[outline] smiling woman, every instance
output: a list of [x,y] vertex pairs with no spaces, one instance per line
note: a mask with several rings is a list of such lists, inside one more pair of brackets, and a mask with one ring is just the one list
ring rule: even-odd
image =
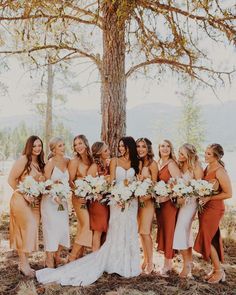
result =
[[[24,275],[32,277],[34,276],[34,271],[30,266],[28,260],[28,255],[33,251],[38,251],[38,230],[40,218],[40,205],[38,200],[34,201],[34,198],[19,192],[17,188],[20,182],[27,176],[32,176],[34,179],[39,181],[42,177],[44,166],[44,156],[42,140],[37,136],[32,135],[28,138],[21,156],[14,164],[9,174],[8,183],[15,191],[12,196],[10,203],[10,245],[12,249],[17,250],[19,257],[19,269]],[[35,206],[30,206],[31,202],[35,202]]]

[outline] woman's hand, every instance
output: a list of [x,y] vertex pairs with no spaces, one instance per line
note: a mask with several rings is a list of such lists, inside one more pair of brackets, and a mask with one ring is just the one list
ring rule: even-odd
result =
[[177,204],[180,205],[180,206],[185,205],[185,198],[181,197],[178,197],[177,200]]
[[199,204],[199,205],[204,206],[207,202],[211,200],[211,199],[210,195],[209,197],[199,197],[199,202],[198,200]]
[[31,204],[35,202],[35,198],[31,196],[24,194],[23,196],[26,201]]
[[168,201],[170,199],[169,196],[165,196],[163,197],[158,197],[159,203],[163,203]]

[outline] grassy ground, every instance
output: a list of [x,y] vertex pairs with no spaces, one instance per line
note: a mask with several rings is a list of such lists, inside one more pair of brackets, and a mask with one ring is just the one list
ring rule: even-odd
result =
[[[227,282],[214,285],[207,284],[202,280],[202,276],[211,268],[198,256],[194,254],[194,268],[193,273],[194,279],[179,279],[177,274],[180,269],[180,264],[181,258],[177,255],[174,261],[174,271],[169,278],[162,278],[156,274],[148,275],[141,275],[138,277],[130,279],[126,279],[114,274],[111,275],[105,274],[96,282],[88,287],[64,287],[55,284],[45,285],[38,284],[36,280],[26,278],[17,271],[17,257],[14,252],[9,250],[8,240],[9,214],[2,212],[0,228],[1,241],[0,248],[0,295],[34,295],[38,294],[53,295],[105,295],[150,295],[159,294],[163,295],[176,294],[196,295],[199,294],[203,295],[218,294],[236,295],[236,212],[228,209],[221,225],[224,237],[225,259],[224,268],[226,272]],[[35,269],[39,269],[43,267],[43,251],[39,251],[31,256],[31,264]],[[157,268],[161,266],[164,258],[154,250],[154,260]],[[75,230],[75,223],[73,217],[71,221],[73,233]],[[194,230],[196,233],[197,224],[197,220],[194,223]],[[43,250],[42,240],[40,238],[40,249]]]

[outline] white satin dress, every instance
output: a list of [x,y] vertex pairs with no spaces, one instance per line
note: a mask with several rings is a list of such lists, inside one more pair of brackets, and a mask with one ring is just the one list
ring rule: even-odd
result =
[[[64,211],[58,211],[58,203],[54,201],[50,196],[44,195],[41,202],[41,214],[42,226],[44,245],[44,251],[50,251],[54,252],[58,250],[59,245],[69,248],[70,247],[69,224],[69,218],[67,201],[63,202]],[[64,180],[69,181],[69,175],[68,170],[64,171],[64,172],[60,170],[57,166],[55,166],[51,176],[51,180],[55,181],[60,180]]]
[[[56,282],[62,285],[83,286],[89,285],[96,281],[104,272],[111,273],[116,273],[127,278],[138,276],[141,272],[140,265],[140,255],[137,220],[138,203],[136,199],[132,201],[130,206],[122,212],[120,207],[110,205],[110,218],[106,241],[99,250],[77,260],[56,269],[45,268],[36,272],[36,278],[41,283],[45,283]],[[119,166],[116,167],[116,182],[122,181],[126,178],[131,178],[134,176],[135,172],[133,168],[126,170]]]
[[[195,197],[191,197],[179,210],[174,235],[173,245],[173,249],[180,250],[184,250],[193,247],[194,241],[193,242],[192,228],[191,230],[193,220],[197,210],[197,202]],[[191,172],[187,171],[183,174],[182,173],[182,178],[187,182],[191,179],[193,179],[193,176]]]

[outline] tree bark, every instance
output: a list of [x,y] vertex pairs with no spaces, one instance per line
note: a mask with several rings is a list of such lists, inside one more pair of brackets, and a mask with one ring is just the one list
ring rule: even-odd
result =
[[46,117],[45,124],[46,122],[45,129],[45,148],[46,154],[47,156],[49,151],[49,147],[48,145],[49,141],[52,136],[52,109],[53,91],[53,82],[54,78],[53,71],[53,65],[49,63],[48,62],[47,71],[48,78],[47,91],[47,96],[46,113]]
[[115,155],[117,150],[117,145],[120,138],[125,135],[126,127],[126,88],[125,65],[125,23],[118,18],[117,11],[117,7],[120,5],[111,4],[110,1],[106,1],[102,8],[104,20],[103,26],[103,56],[101,74],[102,85],[101,88],[101,104],[102,122],[101,137],[109,146],[113,155]]

